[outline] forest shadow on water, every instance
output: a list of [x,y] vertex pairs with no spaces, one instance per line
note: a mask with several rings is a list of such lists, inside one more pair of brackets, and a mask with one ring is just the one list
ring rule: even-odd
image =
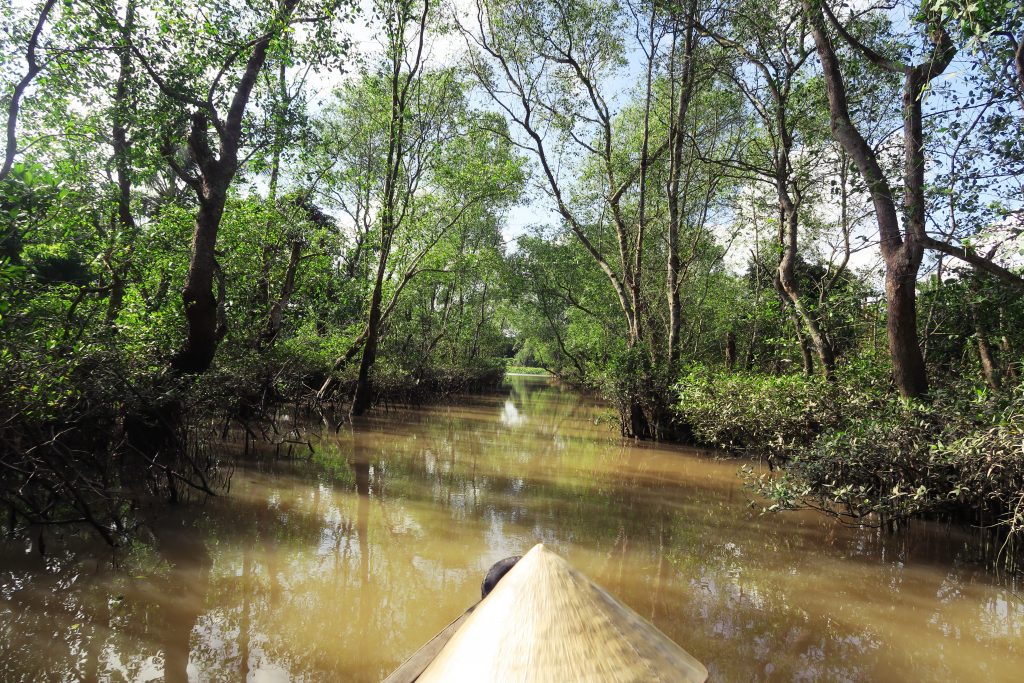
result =
[[377,681],[477,599],[481,577],[493,562],[543,541],[703,661],[715,681],[762,680],[898,681],[911,680],[1015,680],[1024,665],[1024,604],[1020,580],[987,572],[971,534],[920,521],[898,536],[847,527],[812,511],[761,516],[737,476],[738,464],[682,448],[623,441],[603,418],[609,409],[592,399],[537,378],[513,378],[495,393],[465,397],[454,404],[377,414],[322,437],[311,456],[293,460],[238,461],[228,496],[170,510],[150,525],[152,537],[111,559],[109,551],[71,538],[42,556],[33,543],[6,541],[0,563],[0,668],[6,680],[100,681],[329,680]]

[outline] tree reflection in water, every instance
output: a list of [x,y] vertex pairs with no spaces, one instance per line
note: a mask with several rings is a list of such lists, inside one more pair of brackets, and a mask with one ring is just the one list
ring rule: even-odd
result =
[[157,545],[161,558],[169,567],[166,578],[153,587],[157,589],[154,599],[166,612],[166,624],[162,631],[160,641],[164,662],[164,679],[166,683],[185,683],[189,681],[188,667],[190,658],[192,633],[200,616],[205,610],[205,595],[208,585],[209,572],[212,562],[202,537],[190,528],[174,528],[157,533]]

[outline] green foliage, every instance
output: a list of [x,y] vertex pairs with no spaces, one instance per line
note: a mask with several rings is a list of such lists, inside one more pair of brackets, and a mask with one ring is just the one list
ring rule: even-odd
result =
[[516,365],[508,364],[505,369],[505,373],[509,375],[522,375],[545,376],[549,376],[550,374],[546,369],[539,367]]
[[896,521],[920,514],[945,514],[983,524],[1004,525],[1011,534],[1022,531],[1021,485],[1024,475],[1024,393],[1006,397],[961,392],[944,393],[928,403],[871,400],[854,394],[839,422],[804,448],[794,450],[784,478],[763,478],[757,482],[776,508],[808,504],[862,520],[873,514],[876,521]]
[[689,367],[679,381],[676,408],[681,420],[689,426],[700,443],[736,453],[767,456],[773,461],[784,461],[796,450],[811,443],[824,427],[835,424],[845,402],[845,393],[836,385],[815,377],[809,378],[798,375],[782,375],[778,376],[743,373],[717,372],[705,366]]
[[[418,399],[495,382],[505,369],[540,372],[598,391],[617,408],[623,433],[668,438],[687,436],[728,451],[766,456],[787,470],[761,482],[778,507],[809,503],[862,518],[969,509],[1021,527],[1019,382],[1024,312],[1019,290],[942,263],[937,277],[920,284],[919,331],[933,377],[966,377],[922,404],[904,404],[892,397],[881,281],[862,254],[872,240],[870,198],[830,133],[824,83],[800,4],[778,6],[744,0],[727,3],[694,32],[679,4],[484,0],[478,26],[431,3],[378,1],[367,17],[381,47],[353,60],[346,28],[358,11],[349,0],[314,0],[282,14],[288,2],[58,2],[40,38],[39,73],[22,102],[13,170],[0,184],[0,437],[6,464],[5,499],[29,519],[29,506],[54,517],[90,515],[71,502],[81,490],[108,515],[100,529],[123,522],[130,504],[112,493],[144,470],[147,490],[163,495],[184,486],[172,470],[125,466],[133,423],[174,422],[191,458],[213,433],[267,428],[282,403],[310,404],[332,377],[350,396],[372,309],[381,313],[371,383],[378,400]],[[967,250],[1019,264],[1022,161],[1020,74],[1013,60],[1019,2],[937,0],[899,21],[882,8],[843,18],[851,31],[892,59],[910,58],[941,23],[965,50],[958,85],[935,84],[926,94],[927,224]],[[213,236],[219,344],[212,368],[199,378],[169,372],[186,333],[182,291],[194,252],[200,176],[227,178]],[[865,129],[889,176],[900,163],[878,137],[899,128],[898,74],[884,73],[837,39],[855,126]],[[5,97],[20,79],[33,12],[14,6],[4,19],[0,72]],[[777,280],[781,256],[779,174],[797,208],[796,307]],[[820,382],[807,338],[816,325],[836,357],[837,382]],[[250,99],[233,106],[245,67],[262,35],[270,38]],[[416,46],[447,42],[458,24],[469,50],[442,64]],[[509,212],[530,188],[537,221],[510,238]],[[326,72],[338,89],[310,107],[309,84]],[[39,480],[35,467],[52,475],[24,507],[21,486]],[[237,119],[238,140],[224,137],[228,117]]]
[[994,394],[962,384],[952,384],[926,402],[901,400],[888,390],[887,383],[876,383],[869,377],[847,375],[838,384],[794,376],[765,377],[760,375],[717,373],[700,367],[691,369],[680,381],[678,411],[700,443],[749,456],[766,456],[776,470],[759,474],[746,466],[746,480],[766,500],[767,511],[811,507],[867,524],[888,524],[921,515],[945,515],[978,523],[1002,525],[1012,534],[1023,530],[1021,487],[1024,480],[1024,389],[1007,394]]

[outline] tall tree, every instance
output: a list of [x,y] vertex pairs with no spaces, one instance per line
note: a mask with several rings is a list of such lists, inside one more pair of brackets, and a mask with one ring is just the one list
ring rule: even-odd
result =
[[[798,141],[798,134],[809,132],[807,109],[812,103],[799,101],[807,99],[808,79],[803,73],[806,60],[811,55],[807,42],[808,35],[799,8],[774,8],[755,3],[723,8],[719,26],[700,25],[701,31],[738,55],[740,62],[733,65],[728,75],[750,103],[766,132],[768,151],[765,164],[754,158],[741,164],[745,169],[772,185],[778,201],[778,243],[780,253],[774,283],[781,297],[792,309],[798,338],[804,347],[804,329],[816,354],[824,376],[831,379],[835,364],[835,354],[830,341],[800,289],[796,272],[801,215],[808,185],[819,180],[808,175],[808,161],[821,157],[821,150],[812,149],[814,141],[806,134]],[[810,369],[811,364],[805,361],[805,368]]]
[[116,222],[120,229],[111,236],[111,244],[105,259],[111,280],[106,319],[109,325],[114,323],[123,304],[130,258],[126,258],[120,263],[115,255],[118,241],[126,245],[126,249],[130,250],[137,235],[138,226],[132,212],[133,177],[131,159],[131,143],[129,139],[129,127],[132,110],[131,95],[135,78],[135,72],[130,47],[131,36],[135,22],[135,0],[128,0],[121,34],[116,51],[118,67],[113,96],[111,116],[111,139],[116,179]]
[[418,81],[424,62],[424,47],[431,0],[423,0],[421,5],[413,0],[383,0],[376,9],[383,15],[386,46],[386,57],[390,63],[387,82],[390,87],[390,117],[388,122],[384,185],[380,203],[380,238],[377,268],[372,288],[362,353],[357,381],[352,400],[351,413],[355,417],[366,412],[371,404],[370,371],[376,359],[382,313],[383,289],[393,242],[398,225],[401,221],[399,187],[400,178],[409,148],[405,127],[413,84]]
[[[273,50],[295,22],[312,20],[297,13],[301,0],[281,0],[264,13],[254,16],[239,16],[230,8],[206,20],[205,30],[217,36],[217,49],[197,60],[184,61],[180,55],[168,53],[160,32],[174,29],[158,29],[155,40],[148,34],[137,30],[131,46],[134,55],[165,98],[187,117],[186,145],[191,163],[185,166],[178,162],[173,134],[167,134],[164,152],[168,163],[193,192],[198,203],[190,257],[182,294],[186,322],[185,341],[170,364],[177,373],[203,373],[211,364],[218,345],[227,330],[218,320],[218,298],[213,291],[217,268],[215,253],[218,231],[231,185],[247,157],[242,153],[247,140],[246,115],[253,92]],[[307,7],[315,20],[329,27],[340,3],[332,2]],[[173,6],[169,9],[175,20],[160,25],[191,29],[195,26],[187,23],[189,8]],[[332,47],[324,43],[322,49],[329,51]]]
[[[921,99],[926,85],[942,73],[952,60],[955,50],[943,26],[935,22],[930,33],[932,49],[925,61],[911,65],[890,60],[867,48],[864,52],[882,68],[903,75],[904,165],[904,209],[901,221],[894,194],[874,148],[869,144],[851,118],[846,88],[839,59],[826,26],[826,14],[834,19],[824,0],[802,0],[814,38],[826,85],[833,134],[855,163],[872,197],[883,257],[885,261],[885,284],[887,307],[887,330],[895,384],[904,397],[921,396],[927,392],[928,380],[917,332],[916,285],[926,241],[924,191],[924,148]],[[844,36],[853,37],[843,29]]]
[[423,273],[439,273],[447,267],[430,259],[449,235],[464,230],[483,213],[497,210],[518,193],[521,181],[518,160],[503,134],[504,122],[499,117],[470,108],[465,78],[457,69],[425,70],[428,32],[432,30],[434,8],[429,0],[384,0],[378,5],[376,14],[382,23],[385,50],[381,64],[360,74],[358,80],[339,89],[338,100],[320,121],[321,151],[312,157],[313,173],[321,179],[316,189],[325,203],[346,217],[354,245],[343,272],[346,277],[368,276],[368,299],[360,332],[344,355],[337,358],[332,371],[317,393],[324,400],[337,388],[339,370],[358,355],[359,365],[350,411],[353,416],[363,415],[373,403],[371,376],[386,323],[398,306],[407,287]]
[[682,319],[680,291],[682,266],[680,236],[685,210],[680,201],[681,183],[685,174],[688,117],[696,83],[696,26],[698,7],[697,0],[689,0],[681,11],[677,10],[669,16],[672,46],[669,55],[670,72],[668,76],[670,91],[670,103],[668,137],[669,147],[669,169],[666,189],[668,212],[666,295],[668,300],[669,320],[667,351],[669,367],[675,367],[680,358],[680,334]]
[[[814,38],[826,85],[833,134],[854,162],[871,195],[886,269],[887,330],[895,384],[904,397],[917,397],[928,392],[928,379],[917,331],[916,291],[918,274],[926,248],[933,249],[966,261],[980,269],[1017,287],[1024,287],[1024,281],[1011,271],[968,247],[954,245],[929,235],[927,229],[926,198],[926,140],[923,111],[923,100],[930,84],[946,70],[958,51],[941,14],[926,3],[918,13],[927,43],[925,59],[916,63],[906,62],[874,48],[859,39],[843,23],[825,0],[802,0]],[[880,70],[902,77],[903,163],[903,212],[897,211],[896,196],[873,148],[851,118],[847,92],[840,62],[828,29],[829,25],[853,49],[855,54]]]

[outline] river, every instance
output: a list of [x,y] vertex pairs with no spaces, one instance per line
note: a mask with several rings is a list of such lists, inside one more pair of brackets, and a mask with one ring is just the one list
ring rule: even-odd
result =
[[321,439],[312,456],[238,462],[228,496],[165,511],[152,525],[155,541],[112,554],[50,538],[45,558],[31,542],[5,543],[0,568],[0,679],[43,681],[377,681],[478,598],[480,580],[491,563],[543,541],[707,664],[712,681],[1019,681],[1024,670],[1024,604],[1020,580],[986,571],[968,533],[920,522],[898,537],[846,526],[815,512],[760,515],[736,474],[740,464],[682,448],[625,442],[616,436],[605,405],[537,378],[510,378],[500,391],[423,409],[384,411]]

